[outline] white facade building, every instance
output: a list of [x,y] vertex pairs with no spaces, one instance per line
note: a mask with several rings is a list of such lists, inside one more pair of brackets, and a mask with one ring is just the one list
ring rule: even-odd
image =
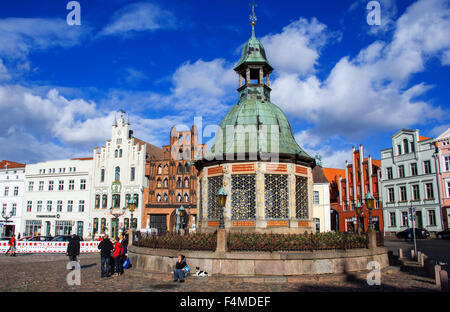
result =
[[14,233],[17,237],[21,230],[21,220],[22,204],[24,184],[25,174],[25,166],[26,165],[10,161],[4,160],[0,162],[0,210],[1,208],[0,235],[3,237],[11,237]]
[[53,236],[60,235],[76,234],[85,238],[89,237],[91,231],[89,221],[91,183],[92,179],[91,175],[93,163],[92,158],[77,158],[75,159],[50,161],[27,165],[25,175],[26,173],[24,196],[22,210],[22,230],[24,236],[47,235]]
[[331,219],[330,196],[330,184],[323,172],[323,168],[317,165],[313,170],[313,204],[312,217],[314,221],[315,225],[316,232],[326,232],[331,231]]
[[121,117],[115,121],[112,128],[111,140],[106,140],[106,146],[94,149],[93,189],[91,200],[91,222],[96,235],[108,234],[112,237],[116,237],[131,227],[131,213],[128,208],[129,198],[135,198],[136,207],[133,213],[133,225],[140,230],[142,222],[143,192],[148,183],[145,173],[145,164],[147,159],[162,156],[162,149],[133,137],[133,132],[130,128],[130,123],[123,112]]
[[434,140],[426,137],[419,136],[419,130],[402,129],[392,136],[392,147],[381,151],[381,169],[379,173],[379,178],[382,196],[383,206],[384,232],[394,234],[412,226],[412,223],[408,216],[408,207],[414,207],[416,211],[416,227],[426,229],[431,232],[438,232],[442,230],[442,220],[434,156],[436,147]]

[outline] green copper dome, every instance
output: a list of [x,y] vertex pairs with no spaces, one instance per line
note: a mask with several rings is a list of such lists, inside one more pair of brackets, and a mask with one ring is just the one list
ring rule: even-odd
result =
[[[240,77],[239,100],[237,104],[233,106],[221,122],[215,138],[214,144],[204,157],[209,160],[223,158],[219,156],[241,153],[249,154],[277,153],[284,158],[294,159],[313,164],[314,160],[296,143],[289,123],[283,111],[270,101],[270,86],[269,75],[273,69],[268,62],[263,45],[259,41],[254,34],[254,29],[252,29],[252,35],[243,48],[241,57],[235,68]],[[245,83],[240,82],[244,79]]]

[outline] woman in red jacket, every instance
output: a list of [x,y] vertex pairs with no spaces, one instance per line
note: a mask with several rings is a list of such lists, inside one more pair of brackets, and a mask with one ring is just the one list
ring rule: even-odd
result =
[[16,246],[15,235],[13,234],[8,244],[9,246],[10,256],[15,256],[15,248]]
[[123,248],[121,243],[120,242],[118,237],[116,237],[114,245],[114,249],[113,256],[115,264],[115,268],[116,270],[115,276],[121,275],[123,272],[123,270],[121,262],[121,258],[123,254]]

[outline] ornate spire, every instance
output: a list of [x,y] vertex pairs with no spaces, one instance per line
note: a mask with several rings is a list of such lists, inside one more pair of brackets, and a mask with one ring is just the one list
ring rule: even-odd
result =
[[252,12],[252,15],[251,13],[250,17],[252,28],[252,34],[253,38],[255,36],[254,27],[256,23],[257,19],[256,15],[254,10],[257,5],[253,0],[251,4],[249,4],[251,8]]

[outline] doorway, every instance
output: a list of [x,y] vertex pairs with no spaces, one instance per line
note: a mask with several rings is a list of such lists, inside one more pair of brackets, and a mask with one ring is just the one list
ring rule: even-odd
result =
[[45,229],[46,228],[45,234],[46,233],[45,235],[48,236],[50,236],[51,226],[51,225],[50,221],[46,221],[45,223],[46,225]]

